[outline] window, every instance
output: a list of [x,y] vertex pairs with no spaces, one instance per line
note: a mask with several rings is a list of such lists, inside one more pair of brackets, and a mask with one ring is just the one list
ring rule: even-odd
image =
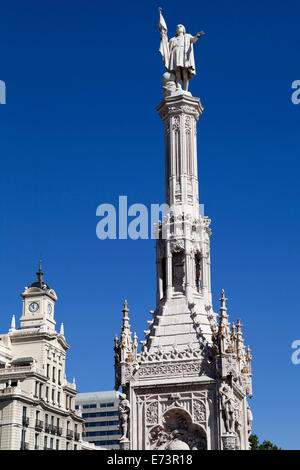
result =
[[50,371],[50,366],[51,365],[47,364],[47,378],[50,378],[49,369]]
[[59,370],[58,373],[58,384],[61,385],[61,370]]
[[24,450],[25,448],[25,442],[26,430],[24,429],[22,429],[21,436],[21,449]]
[[95,427],[110,426],[119,425],[119,421],[117,420],[113,421],[91,422],[85,423],[86,428],[89,427]]
[[56,440],[56,450],[59,450],[59,440]]
[[35,436],[35,449],[36,451],[39,447],[39,434],[36,433]]
[[114,403],[112,402],[108,403],[100,403],[100,408],[107,407],[113,407],[114,405]]
[[57,397],[58,404],[60,407],[60,393],[58,390]]
[[44,439],[44,450],[48,449],[47,448],[47,436],[45,436]]
[[54,366],[53,368],[52,380],[55,384],[56,375],[56,371]]
[[50,449],[53,449],[53,438],[50,438]]
[[23,407],[22,416],[22,425],[24,426],[28,426],[29,422],[28,418],[27,417],[27,408],[25,407]]
[[82,416],[84,418],[94,418],[110,416],[118,416],[119,414],[119,412],[117,411],[113,411],[109,412],[105,411],[106,412],[88,413],[83,413]]
[[79,410],[79,405],[75,405],[75,409],[78,410]]
[[56,390],[52,389],[52,400],[53,404],[55,400],[55,391]]
[[77,446],[78,445],[74,444],[74,450],[77,450]]
[[42,398],[43,385],[41,384],[40,383],[39,397],[40,398]]
[[36,380],[35,385],[35,391],[34,395],[37,399],[38,395],[38,386],[39,384]]
[[50,387],[46,386],[46,401],[48,401],[49,397],[49,388]]
[[106,441],[89,441],[92,443],[96,445],[97,446],[114,445],[119,444],[119,441],[115,440],[108,440]]
[[113,431],[101,431],[87,432],[86,435],[87,437],[96,436],[120,435],[120,431],[119,430],[115,430]]
[[70,444],[68,441],[66,444],[66,450],[70,450]]
[[86,404],[82,405],[83,410],[84,409],[95,408],[98,406],[95,404]]

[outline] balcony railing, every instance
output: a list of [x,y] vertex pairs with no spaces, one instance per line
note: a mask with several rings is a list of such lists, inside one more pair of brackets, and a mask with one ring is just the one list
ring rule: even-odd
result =
[[38,430],[42,431],[43,427],[43,422],[41,420],[37,419],[36,418],[35,428]]
[[56,434],[57,432],[57,427],[55,425],[51,425],[50,428],[51,435],[52,434]]
[[49,433],[50,431],[50,424],[49,423],[45,423],[45,432]]
[[57,435],[60,436],[62,435],[62,428],[61,427],[57,427]]
[[73,431],[71,430],[67,430],[66,432],[66,436],[68,439],[72,439],[73,437]]
[[33,364],[30,366],[18,366],[1,368],[0,371],[0,375],[15,374],[22,374],[30,372],[35,372],[41,375],[45,376],[45,371],[42,369],[37,367]]
[[79,441],[80,439],[80,433],[76,432],[75,431],[74,437],[76,441]]
[[26,442],[21,442],[21,448],[19,449],[24,450],[29,450],[29,444]]
[[29,418],[25,416],[22,416],[22,425],[24,426],[28,426],[29,424]]

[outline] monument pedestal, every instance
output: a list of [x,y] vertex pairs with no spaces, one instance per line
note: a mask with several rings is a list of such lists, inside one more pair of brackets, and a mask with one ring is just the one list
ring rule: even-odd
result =
[[[129,429],[130,442],[120,441],[120,449],[153,450],[187,449],[194,450],[249,449],[248,437],[251,426],[246,395],[251,396],[251,353],[245,350],[240,324],[231,326],[228,321],[225,293],[222,291],[219,321],[212,305],[210,267],[210,219],[199,213],[197,154],[197,122],[203,110],[200,100],[187,93],[173,93],[170,87],[157,110],[163,122],[165,131],[165,180],[166,202],[169,208],[163,221],[158,227],[156,250],[157,284],[156,307],[148,324],[141,352],[137,354],[137,342],[130,329],[127,306],[123,310],[124,315],[121,336],[115,339],[116,390],[120,387],[130,404],[129,419]],[[237,431],[232,433],[225,433],[228,429]]]

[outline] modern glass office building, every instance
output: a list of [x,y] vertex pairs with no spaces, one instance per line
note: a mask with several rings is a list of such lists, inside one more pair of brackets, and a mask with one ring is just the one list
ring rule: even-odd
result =
[[119,449],[119,440],[121,436],[119,425],[119,414],[118,410],[119,402],[119,392],[113,391],[105,391],[99,392],[80,393],[76,395],[75,408],[81,411],[84,422],[82,438],[85,441],[91,442],[98,446],[102,446],[108,449]]

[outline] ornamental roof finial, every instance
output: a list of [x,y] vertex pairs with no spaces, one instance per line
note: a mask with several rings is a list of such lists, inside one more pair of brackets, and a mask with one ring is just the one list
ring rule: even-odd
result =
[[39,269],[37,273],[36,272],[37,276],[37,281],[41,283],[43,282],[43,278],[42,265],[42,261],[40,256],[39,265]]
[[222,289],[221,294],[221,298],[219,300],[221,304],[220,309],[221,313],[222,315],[222,313],[227,311],[226,305],[226,301],[229,300],[225,297],[225,293],[224,289]]
[[251,350],[249,346],[248,345],[247,352],[247,359],[250,363],[252,359]]
[[124,305],[124,306],[122,310],[123,314],[123,318],[122,331],[123,333],[125,329],[130,330],[129,318],[128,313],[129,312],[127,300],[125,298]]
[[237,321],[237,332],[240,333],[241,333],[241,329],[243,325],[242,326],[241,321],[239,318]]
[[11,326],[10,331],[14,331],[16,329],[16,325],[15,316],[14,314],[12,315]]

